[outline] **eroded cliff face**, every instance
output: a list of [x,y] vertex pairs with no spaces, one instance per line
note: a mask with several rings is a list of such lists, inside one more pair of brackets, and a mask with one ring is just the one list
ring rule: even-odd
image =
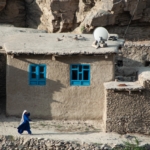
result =
[[[110,32],[114,32],[119,33],[119,35],[123,36],[126,28],[133,14],[134,14],[127,36],[131,39],[137,38],[141,38],[142,34],[142,39],[146,39],[150,38],[149,32],[150,30],[150,1],[148,0],[89,0],[1,0],[0,5],[0,23],[12,24],[15,26],[24,27],[28,27],[46,30],[49,32],[78,32],[76,33],[85,32],[92,32],[95,27],[100,26],[105,26]],[[136,6],[137,8],[135,12]]]
[[26,10],[25,9],[25,2],[20,0],[0,0],[0,23],[3,24],[11,24],[15,26],[22,27],[26,26],[25,25]]

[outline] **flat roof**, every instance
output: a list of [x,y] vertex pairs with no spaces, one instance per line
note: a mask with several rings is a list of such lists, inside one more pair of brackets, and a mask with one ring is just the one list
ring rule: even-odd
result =
[[27,34],[31,33],[29,34],[42,33],[46,33],[46,31],[34,29],[28,28],[11,27],[0,26],[0,46],[3,46],[3,44],[12,40],[13,40],[13,37],[17,34],[19,34],[24,33],[22,34],[29,33]]
[[141,90],[145,88],[139,84],[141,83],[137,82],[139,81],[133,82],[123,82],[111,81],[113,82],[108,82],[104,83],[104,86],[106,90],[117,90],[124,91],[122,90],[130,91],[131,90],[132,91]]
[[118,51],[118,47],[123,45],[125,40],[119,39],[116,41],[108,41],[106,42],[108,46],[103,48],[99,48],[97,49],[91,46],[94,41],[94,38],[92,34],[82,34],[78,35],[69,33],[36,33],[32,34],[26,33],[19,33],[15,35],[10,40],[4,43],[4,48],[7,54],[30,54],[28,53],[34,54],[45,54],[50,55],[48,54],[57,55],[63,55],[82,54],[106,54],[117,53]]

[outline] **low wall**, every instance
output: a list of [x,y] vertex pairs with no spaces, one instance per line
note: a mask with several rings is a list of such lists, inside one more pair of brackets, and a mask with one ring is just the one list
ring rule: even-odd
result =
[[106,124],[106,131],[109,132],[126,133],[135,133],[150,134],[150,101],[149,96],[150,98],[150,92],[149,85],[150,85],[149,81],[144,81],[145,89],[144,90],[140,90],[132,91],[131,92],[123,90],[118,91],[113,89],[107,89],[106,92],[106,107],[107,111]]
[[[86,143],[82,143],[82,144],[78,142],[70,141],[59,141],[47,139],[41,138],[23,138],[15,137],[10,135],[8,136],[1,136],[0,139],[0,148],[1,150],[12,149],[20,150],[20,149],[24,150],[28,149],[29,150],[84,150],[90,150],[94,149],[98,150],[107,149],[113,149],[112,147],[106,144],[98,143],[100,144],[96,143],[90,144]],[[116,145],[116,147],[121,147],[120,145]]]
[[[116,145],[110,144],[112,145],[100,143],[89,143],[91,144],[85,143],[81,143],[83,144],[73,141],[59,141],[47,139],[41,138],[24,138],[14,137],[10,135],[11,136],[0,136],[0,149],[3,150],[15,149],[16,150],[102,150],[106,149],[104,150],[124,149],[125,147],[125,145],[120,144]],[[149,150],[150,146],[149,144],[145,144],[145,145],[138,146],[144,148],[144,150]]]

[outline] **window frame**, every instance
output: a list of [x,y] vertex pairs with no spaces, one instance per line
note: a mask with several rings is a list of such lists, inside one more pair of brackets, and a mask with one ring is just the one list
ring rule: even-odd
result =
[[[32,86],[42,86],[46,85],[46,64],[30,64],[29,67],[28,71],[29,73],[28,77],[29,75],[29,85]],[[44,70],[42,71],[40,71],[40,67],[44,67]],[[36,75],[35,78],[32,78],[33,73],[34,74]],[[35,71],[32,70],[32,67],[35,67]],[[40,75],[43,74],[43,78],[40,78]]]
[[[71,64],[70,67],[70,85],[73,86],[90,86],[91,82],[90,84],[90,73],[91,67],[90,69],[90,64]],[[77,72],[77,79],[73,80],[75,79],[72,79],[73,75],[72,74],[73,70],[76,70]],[[87,80],[83,79],[84,77],[84,71],[88,71],[88,79]],[[83,76],[82,77],[82,79],[78,79],[80,78],[79,75]],[[79,70],[80,68],[81,65],[82,67],[81,71]],[[73,68],[73,66],[77,66],[77,68]],[[83,68],[86,66],[88,66],[88,68]]]

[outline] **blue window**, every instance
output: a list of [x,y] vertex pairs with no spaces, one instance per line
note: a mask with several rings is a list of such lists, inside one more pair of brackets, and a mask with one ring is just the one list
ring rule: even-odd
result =
[[40,65],[34,64],[30,64],[29,67],[29,85],[42,85],[40,86],[45,85],[46,85],[46,65],[44,64],[38,64]]
[[90,84],[90,65],[82,64],[74,64],[70,66],[70,85],[79,86],[89,86]]

